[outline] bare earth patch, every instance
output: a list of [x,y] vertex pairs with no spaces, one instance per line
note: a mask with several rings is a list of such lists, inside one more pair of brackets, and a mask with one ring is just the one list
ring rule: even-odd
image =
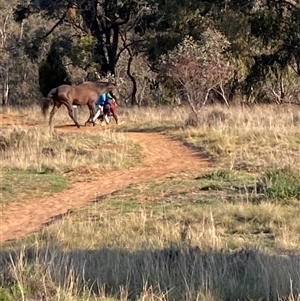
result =
[[[64,214],[73,209],[78,208],[101,197],[121,189],[131,184],[135,184],[148,179],[159,179],[182,171],[207,170],[209,163],[207,158],[203,155],[188,148],[181,143],[159,134],[153,133],[126,133],[125,135],[133,139],[137,140],[143,149],[144,155],[144,162],[143,166],[121,171],[104,172],[97,177],[97,179],[89,182],[83,181],[72,184],[70,188],[53,196],[40,199],[35,199],[21,203],[11,203],[2,207],[1,211],[0,238],[0,242],[4,242],[9,240],[22,238],[31,233],[37,231],[56,217]],[[73,126],[56,127],[57,131],[70,132],[75,132],[79,134],[102,130],[100,127],[82,127],[79,129]],[[0,114],[0,124],[3,125],[21,124],[29,126],[34,125],[31,123],[27,123],[23,120],[6,117]],[[87,174],[91,172],[89,168],[85,169]]]

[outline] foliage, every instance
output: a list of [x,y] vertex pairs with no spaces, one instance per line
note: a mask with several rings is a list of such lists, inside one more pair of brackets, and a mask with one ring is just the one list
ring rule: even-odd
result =
[[[72,47],[71,58],[72,61],[75,66],[80,66],[82,69],[87,70],[87,68],[91,66],[95,60],[95,52],[94,54],[96,43],[97,45],[97,39],[92,36],[83,36],[78,39],[78,40],[76,44]],[[96,63],[93,64],[97,67],[92,69],[96,70],[94,71],[101,69],[101,66],[96,65]]]
[[[186,97],[195,114],[198,110],[206,102],[210,91],[215,90],[220,87],[223,92],[223,87],[232,75],[232,68],[228,59],[226,56],[226,49],[229,45],[225,37],[218,31],[208,28],[202,35],[201,41],[195,41],[192,37],[188,36],[173,51],[169,51],[167,55],[163,55],[161,59],[161,69],[169,76],[179,83],[181,91]],[[223,93],[223,99],[227,102],[225,94]]]
[[[292,1],[230,1],[212,1],[208,4],[204,1],[193,3],[186,1],[176,2],[172,7],[170,1],[158,1],[165,14],[156,29],[160,38],[167,37],[157,52],[154,46],[159,44],[159,40],[155,43],[153,38],[153,43],[149,53],[149,59],[155,62],[157,56],[167,52],[174,47],[172,43],[178,44],[188,35],[199,41],[204,29],[212,25],[223,33],[231,44],[228,53],[237,71],[237,77],[239,84],[233,92],[240,92],[245,96],[243,101],[250,101],[267,102],[276,100],[278,102],[287,101],[298,102],[297,93],[299,93],[299,32],[299,7]],[[291,86],[290,81],[293,76],[298,77]]]
[[[115,68],[119,55],[119,42],[120,34],[127,31],[128,25],[132,28],[138,25],[144,15],[149,15],[153,5],[151,1],[144,0],[126,1],[117,1],[113,2],[101,1],[101,5],[98,6],[98,1],[74,1],[72,7],[64,1],[50,2],[43,0],[31,1],[26,5],[18,6],[15,12],[16,19],[20,21],[23,18],[27,18],[29,14],[43,13],[48,19],[59,19],[58,23],[56,23],[48,33],[45,33],[44,37],[61,25],[67,25],[70,31],[74,32],[79,38],[78,51],[79,49],[79,58],[82,53],[82,47],[86,49],[85,42],[88,44],[89,52],[93,52],[93,61],[89,63],[94,63],[98,65],[98,71],[104,74],[108,72],[115,74]],[[81,40],[83,36],[89,36],[87,39]],[[78,58],[75,57],[75,62],[78,62]],[[92,41],[87,40],[92,39]]]
[[[237,1],[230,1],[229,5],[225,8],[222,21],[218,21],[216,16],[216,21],[233,46],[232,50],[232,54],[240,68],[239,73],[242,91],[247,97],[251,96],[251,101],[265,102],[270,100],[279,102],[292,100],[294,102],[298,100],[294,97],[296,92],[299,92],[299,82],[300,68],[299,35],[300,29],[299,25],[300,9],[296,2],[282,1],[266,1],[268,2],[255,1],[242,5],[237,5]],[[291,78],[295,76],[299,78],[291,85]]]
[[284,169],[275,169],[266,171],[264,176],[261,181],[262,184],[266,193],[269,198],[274,199],[278,201],[285,201],[294,198],[300,200],[300,174],[289,169],[288,167]]
[[45,61],[42,62],[39,67],[39,80],[40,90],[44,96],[48,96],[47,95],[51,89],[63,84],[71,84],[70,78],[66,69],[63,64],[61,56],[59,52],[55,43],[52,43],[50,50]]
[[17,284],[13,284],[13,286],[10,282],[9,285],[5,285],[0,287],[0,301],[12,301],[17,300],[22,298],[22,293],[20,289]]
[[150,33],[147,37],[147,54],[150,61],[153,65],[159,68],[160,57],[168,52],[173,50],[177,45],[183,41],[186,36],[189,36],[196,40],[201,40],[201,35],[206,28],[212,25],[205,17],[212,7],[215,1],[206,2],[208,1],[198,1],[196,2],[176,0],[169,0],[165,1],[157,0],[158,9],[155,15],[157,17],[151,20]]
[[[80,0],[72,1],[72,5],[66,1],[31,0],[25,3],[19,0],[8,3],[1,0],[0,42],[6,44],[0,47],[0,66],[2,71],[0,75],[1,92],[9,97],[9,104],[28,104],[39,95],[38,74],[38,66],[41,60],[45,60],[53,39],[61,41],[62,55],[73,82],[82,81],[88,72],[98,71],[103,76],[109,73],[117,77],[122,73],[122,78],[128,77],[122,88],[127,95],[131,85],[138,85],[130,90],[135,90],[137,102],[141,104],[148,104],[154,102],[148,100],[155,98],[155,102],[163,103],[183,93],[177,84],[178,80],[167,75],[159,63],[161,56],[166,55],[170,52],[176,52],[177,46],[189,37],[201,45],[206,28],[211,28],[212,40],[216,31],[223,34],[230,46],[224,45],[227,55],[236,71],[237,88],[232,90],[242,101],[255,102],[299,102],[299,82],[300,68],[299,35],[300,29],[299,25],[300,9],[296,1],[290,0],[249,1],[231,0],[196,1],[164,0],[128,0],[108,1]],[[160,87],[160,92],[153,93],[150,87],[153,76],[152,71],[158,72],[156,79]],[[222,92],[219,88],[212,97],[224,99]],[[208,90],[198,88],[202,99]],[[141,61],[144,72],[136,72]]]

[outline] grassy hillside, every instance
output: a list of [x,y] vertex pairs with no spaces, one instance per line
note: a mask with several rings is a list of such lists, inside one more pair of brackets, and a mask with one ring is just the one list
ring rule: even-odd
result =
[[[232,300],[300,300],[300,225],[299,221],[300,183],[300,113],[298,108],[286,106],[276,107],[207,107],[203,111],[198,127],[185,126],[190,112],[185,108],[145,109],[123,110],[120,117],[127,122],[118,128],[114,126],[112,134],[103,133],[102,140],[109,139],[134,147],[130,141],[122,140],[122,131],[138,130],[146,132],[154,130],[172,136],[209,155],[213,166],[213,171],[180,172],[163,180],[154,179],[130,186],[83,208],[76,210],[25,239],[2,244],[0,275],[0,300],[62,300],[66,301],[99,300],[207,300],[211,301]],[[74,147],[87,146],[94,148],[93,138],[66,137]],[[64,164],[51,165],[55,173],[71,163],[66,155]],[[128,163],[121,164],[109,163],[109,169],[126,167]],[[10,167],[18,161],[12,157]],[[88,166],[94,162],[86,160],[84,164]],[[64,117],[58,117],[58,122],[64,122]],[[38,120],[38,115],[31,114],[32,118]],[[32,151],[37,149],[38,144],[34,144]]]

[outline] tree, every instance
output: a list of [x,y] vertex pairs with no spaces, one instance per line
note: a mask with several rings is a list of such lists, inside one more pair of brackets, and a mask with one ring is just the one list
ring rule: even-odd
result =
[[172,77],[179,85],[180,92],[184,94],[197,120],[198,119],[200,110],[207,102],[210,92],[214,91],[220,94],[225,103],[228,105],[228,101],[224,89],[224,85],[230,78],[233,74],[233,69],[230,64],[225,52],[226,48],[229,44],[224,36],[217,31],[212,29],[207,29],[202,35],[201,41],[196,41],[191,37],[187,36],[182,43],[179,44],[177,48],[162,57],[161,65],[165,73]]
[[[267,51],[254,56],[254,63],[251,67],[249,74],[246,79],[247,86],[254,86],[266,80],[273,82],[272,86],[279,86],[280,92],[280,96],[275,95],[278,102],[282,103],[285,99],[284,83],[290,75],[292,70],[300,77],[300,25],[299,21],[300,17],[300,7],[295,6],[289,1],[278,1],[280,2],[270,1],[269,5],[254,12],[251,21],[251,35],[257,38]],[[298,80],[298,87],[300,82]]]
[[9,87],[9,57],[9,53],[7,43],[7,24],[9,18],[7,14],[4,18],[4,15],[2,19],[2,24],[0,24],[0,36],[1,40],[0,47],[1,54],[0,67],[1,72],[2,88],[2,105],[7,105],[8,103]]
[[[242,81],[243,92],[251,99],[269,100],[275,97],[276,102],[281,103],[290,92],[291,95],[300,83],[294,80],[296,74],[300,75],[300,41],[299,37],[300,33],[300,6],[296,1],[282,0],[254,1],[236,0],[232,0],[222,6],[222,14],[221,18],[216,14],[214,19],[220,29],[226,36],[231,43],[231,50],[232,56],[238,66],[240,78]],[[294,88],[290,85],[291,81],[295,82]],[[285,88],[290,89],[289,93]]]
[[39,84],[41,93],[46,97],[51,89],[63,84],[71,84],[71,80],[65,67],[63,64],[59,50],[54,42],[51,46],[50,51],[49,51],[46,59],[40,64],[39,69]]
[[15,40],[13,36],[14,31],[11,17],[10,17],[12,10],[11,8],[6,6],[4,2],[0,1],[0,60],[0,75],[2,95],[2,105],[6,105],[9,103],[10,81],[11,66],[12,54],[12,50],[15,45]]
[[161,55],[163,55],[172,50],[188,36],[192,37],[196,41],[201,39],[201,35],[208,26],[213,25],[209,20],[208,16],[210,12],[214,7],[218,1],[214,0],[210,1],[163,0],[156,0],[158,7],[155,17],[151,16],[145,22],[151,30],[146,32],[148,33],[147,40],[148,40],[147,47],[147,51],[148,57],[154,69],[158,68]]
[[144,14],[149,14],[149,10],[151,11],[153,5],[150,0],[128,0],[123,1],[111,0],[113,1],[103,0],[100,1],[96,0],[75,0],[71,2],[60,0],[56,1],[42,0],[35,1],[33,0],[27,5],[21,5],[16,9],[15,14],[16,20],[20,21],[32,14],[39,13],[43,13],[46,19],[56,19],[55,23],[52,27],[42,38],[46,38],[60,26],[63,24],[71,28],[75,38],[75,32],[79,37],[86,36],[93,37],[93,61],[98,64],[98,71],[104,74],[110,73],[114,75],[118,58],[119,44],[119,39],[121,31],[129,24],[138,24]]
[[[299,14],[300,4],[292,0],[253,0],[249,1],[243,0],[188,1],[158,0],[159,6],[158,11],[162,13],[157,17],[158,21],[155,28],[155,33],[149,41],[148,56],[154,67],[159,67],[159,58],[164,54],[173,49],[188,35],[199,41],[205,28],[213,26],[225,35],[231,46],[228,53],[235,65],[236,71],[236,76],[241,92],[248,96],[252,94],[257,96],[262,93],[269,97],[285,97],[287,91],[283,89],[292,78],[291,71],[300,75],[299,37],[300,33],[299,25],[300,13]],[[271,89],[272,93],[264,93]]]

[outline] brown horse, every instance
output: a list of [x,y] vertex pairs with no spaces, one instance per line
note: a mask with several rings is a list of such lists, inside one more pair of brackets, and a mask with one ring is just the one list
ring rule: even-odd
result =
[[[78,122],[75,118],[73,112],[73,105],[81,106],[82,105],[88,105],[90,112],[90,116],[87,122],[93,117],[95,113],[95,109],[94,104],[100,95],[104,93],[110,92],[115,99],[118,104],[120,97],[119,92],[117,87],[114,83],[102,82],[85,82],[81,84],[76,86],[64,85],[54,88],[49,92],[47,97],[44,102],[42,108],[43,115],[46,116],[48,109],[53,101],[53,108],[50,113],[49,125],[52,129],[52,120],[54,115],[61,105],[65,105],[68,110],[69,115],[74,122],[78,129],[80,126]],[[92,125],[95,125],[94,121]]]

